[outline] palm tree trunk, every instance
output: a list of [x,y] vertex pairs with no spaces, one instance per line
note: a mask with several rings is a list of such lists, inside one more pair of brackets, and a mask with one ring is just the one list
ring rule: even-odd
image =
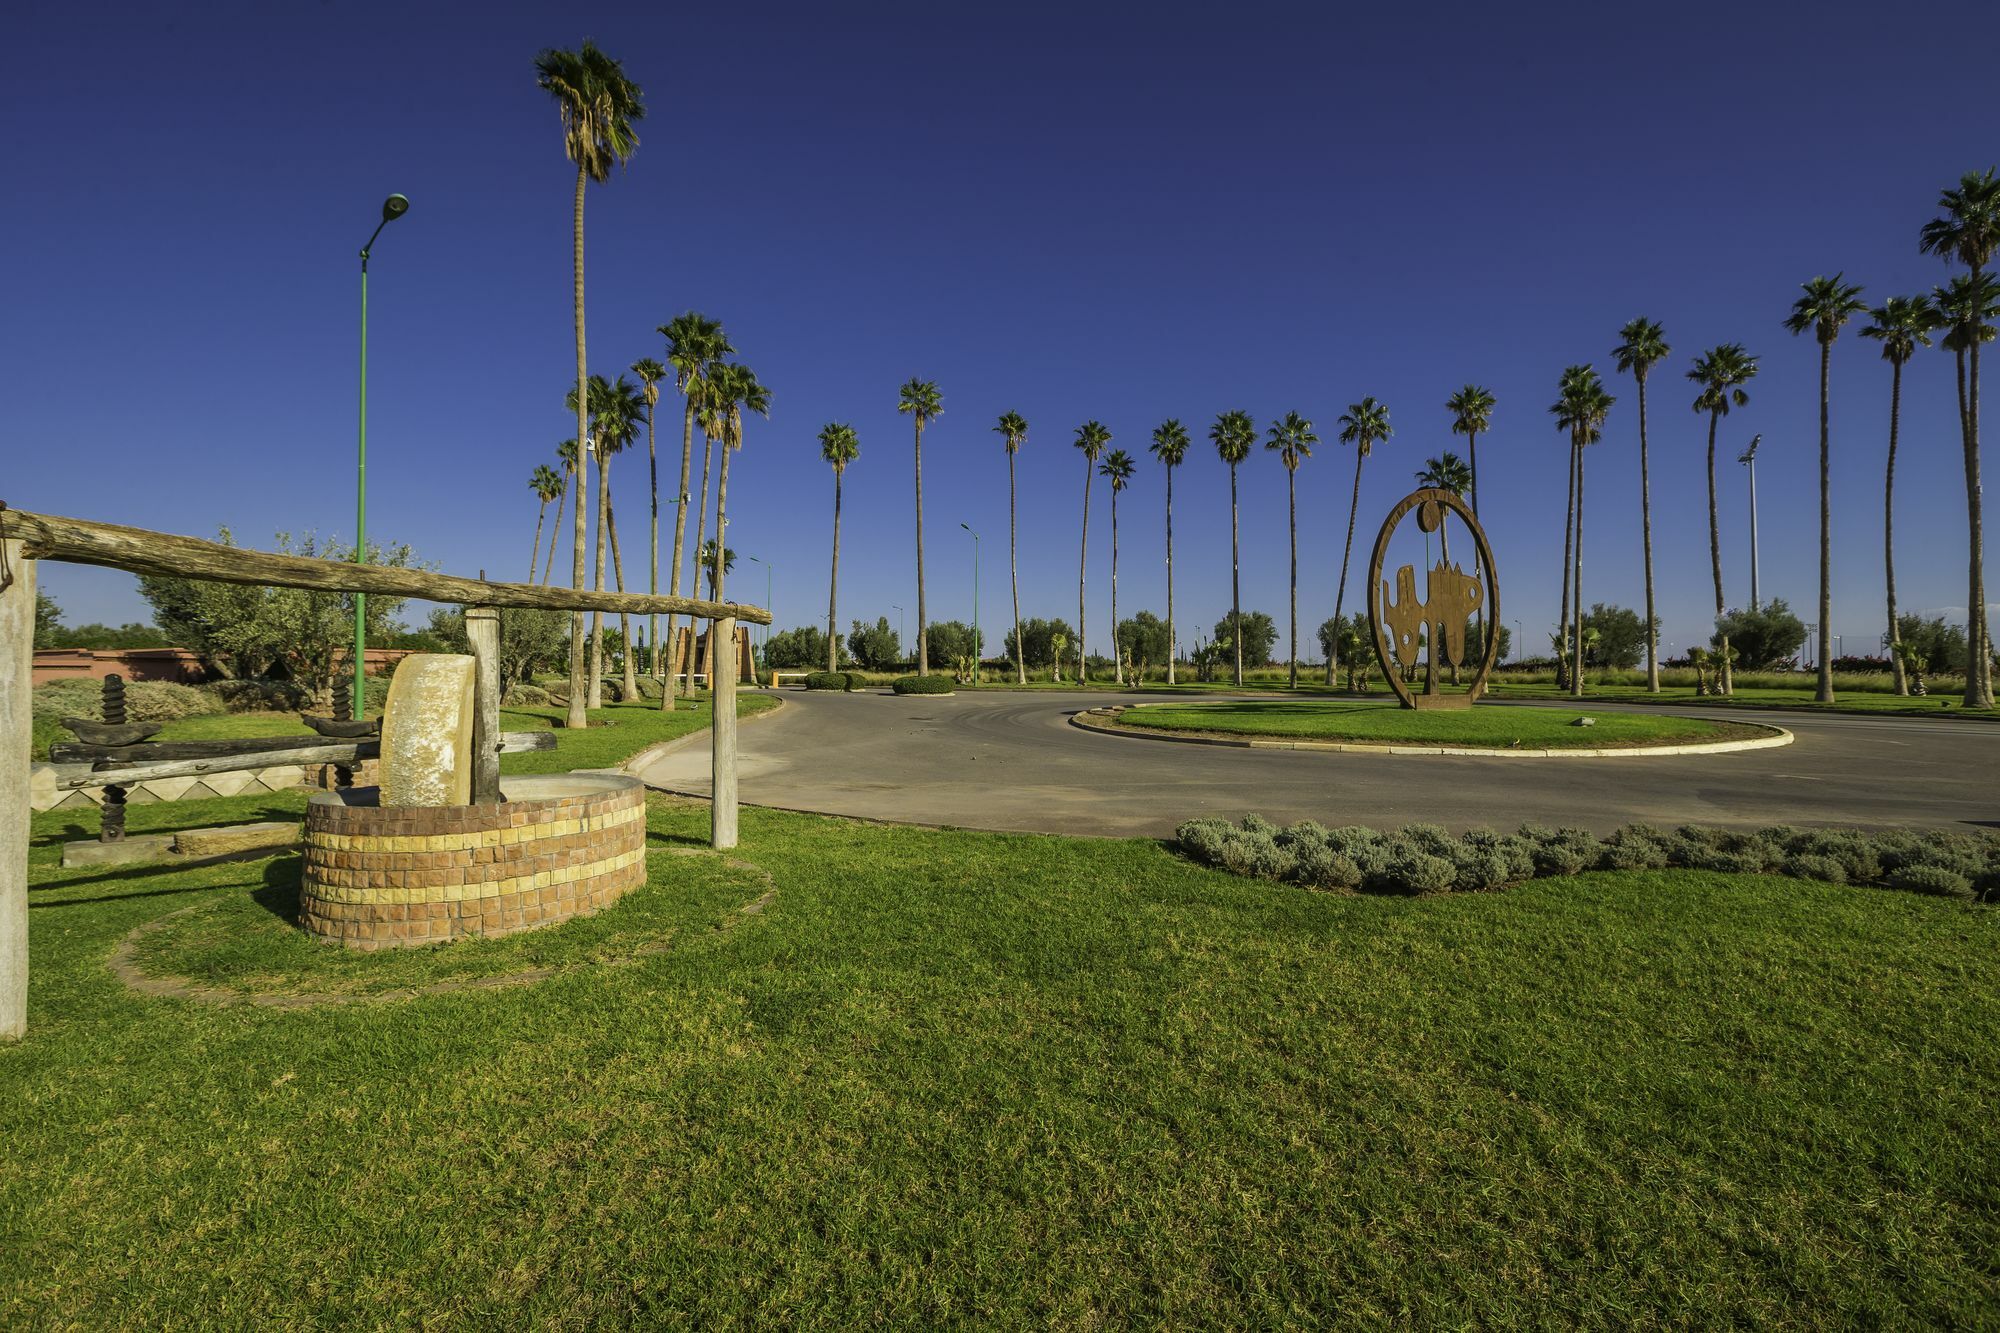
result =
[[1298,686],[1297,558],[1296,523],[1296,469],[1288,469],[1288,512],[1290,535],[1289,615],[1290,619],[1290,659],[1288,675],[1289,689],[1296,690]]
[[915,526],[917,555],[917,671],[920,675],[928,674],[927,624],[924,567],[922,469],[921,438],[923,426],[921,415],[915,418],[914,439],[916,518]]
[[[659,522],[656,441],[655,422],[657,402],[648,404],[648,456],[651,505],[650,510],[650,542],[649,593],[658,595],[659,553]],[[661,656],[659,642],[659,618],[656,612],[649,617],[650,674],[657,678],[661,673]]]
[[1172,511],[1172,483],[1173,469],[1170,464],[1166,469],[1166,564],[1167,586],[1167,626],[1169,646],[1166,676],[1167,684],[1172,685],[1176,683],[1177,640],[1175,636],[1174,603]]
[[[608,457],[601,453],[603,441],[599,441],[597,464],[598,488],[598,521],[594,532],[595,548],[595,564],[594,591],[604,591],[607,571],[607,551],[605,514],[609,505]],[[589,707],[596,708],[603,706],[604,654],[602,640],[603,612],[592,611],[589,698]]]
[[1909,691],[1907,673],[1901,657],[1893,550],[1893,491],[1899,430],[1900,396],[1903,361],[1892,359],[1892,399],[1884,498],[1884,542],[1888,627],[1887,642],[1896,696],[1907,696]]
[[[1470,470],[1471,474],[1471,505],[1475,522],[1478,518],[1477,460],[1476,445],[1478,431],[1467,431]],[[1475,611],[1475,616],[1482,661],[1485,653],[1487,631],[1484,620],[1484,613],[1488,602],[1483,597]],[[1475,564],[1474,576],[1483,580],[1488,577],[1481,568],[1477,547],[1475,542],[1474,560]],[[1454,666],[1453,683],[1458,683],[1457,668]]]
[[[1970,345],[1970,390],[1965,421],[1965,463],[1969,523],[1970,579],[1968,610],[1968,657],[1964,703],[1965,707],[1992,708],[1994,704],[1992,678],[1990,626],[1984,589],[1983,566],[1983,507],[1979,450],[1979,372],[1980,344],[1975,338]],[[1973,267],[1974,279],[1982,276],[1981,268]]]
[[[683,454],[673,543],[672,595],[680,596],[687,506],[689,491],[694,404],[690,390],[684,410]],[[675,707],[674,700],[677,690],[683,689],[692,693],[691,670],[683,683],[677,683],[680,675],[677,661],[670,660],[668,664],[668,680],[663,688],[661,706],[662,711],[670,711]],[[670,614],[667,623],[667,648],[671,659],[674,647],[676,617]],[[695,622],[690,619],[690,634]]]
[[1009,449],[1010,514],[1010,579],[1012,587],[1014,630],[1014,654],[1017,670],[1017,684],[1026,685],[1025,653],[1021,629],[1018,588],[1016,496],[1016,463],[1014,450]]
[[[714,438],[704,430],[703,481],[697,517],[694,568],[691,580],[693,593],[698,597],[703,571],[701,565],[702,552],[706,544],[706,536]],[[695,674],[707,674],[709,652],[704,651],[688,674],[688,688],[692,691],[692,679]],[[698,622],[690,617],[690,635],[698,633]],[[698,655],[691,651],[691,662]],[[712,693],[713,683],[712,678],[708,683]],[[718,537],[717,544],[718,550],[722,544]],[[715,600],[712,593],[710,600]]]
[[1118,516],[1117,503],[1118,487],[1113,485],[1111,495],[1111,520],[1113,536],[1113,557],[1111,575],[1111,611],[1110,616],[1113,626],[1114,683],[1123,686],[1123,657],[1118,638],[1117,593],[1118,546]]
[[1092,459],[1085,454],[1085,485],[1083,500],[1079,572],[1079,606],[1077,682],[1081,684],[1087,682],[1087,650],[1085,584],[1087,565],[1088,514],[1092,473]]
[[538,519],[534,542],[531,548],[531,557],[528,581],[532,584],[535,578],[536,569],[540,561],[540,542],[545,521],[546,511],[548,501],[544,498],[538,510]]
[[1642,535],[1646,612],[1646,630],[1648,649],[1648,693],[1657,694],[1661,691],[1658,654],[1658,624],[1656,610],[1650,514],[1649,453],[1647,409],[1646,376],[1642,366],[1637,376],[1639,404],[1639,429],[1641,445],[1642,514]]
[[[1719,527],[1715,472],[1715,448],[1719,411],[1711,409],[1707,447],[1708,497],[1711,557],[1714,591],[1715,614],[1719,621],[1725,611],[1725,598],[1719,552]],[[1717,691],[1727,697],[1733,690],[1728,638],[1718,630],[1714,640],[1717,648],[1716,663]]]
[[1575,566],[1572,584],[1574,599],[1571,618],[1574,642],[1572,653],[1571,689],[1572,697],[1581,698],[1584,693],[1584,679],[1581,575],[1583,559],[1584,479],[1584,451],[1582,439],[1578,439],[1573,446],[1575,455]]
[[[729,459],[732,449],[725,446],[720,460],[717,487],[717,533],[711,584],[711,599],[718,602],[723,600],[727,560],[726,545],[723,535],[726,531],[726,502]],[[741,658],[736,643],[718,644],[711,624],[709,663],[709,683],[712,701],[715,696],[716,671],[738,672]]]
[[1578,457],[1577,446],[1573,436],[1569,462],[1568,493],[1566,503],[1565,548],[1561,597],[1559,601],[1558,685],[1563,688],[1571,683],[1564,678],[1569,674],[1568,666],[1571,655],[1571,576],[1573,571]]
[[563,493],[557,498],[558,518],[558,528],[551,534],[550,543],[544,561],[541,582],[545,587],[551,580],[553,564],[560,540],[565,520],[569,510],[568,499],[574,476],[573,470],[565,466],[564,477],[565,487]]
[[[575,485],[575,522],[573,534],[573,588],[582,589],[585,581],[587,548],[584,531],[586,499],[588,418],[585,319],[584,213],[587,176],[585,168],[579,165],[575,189],[573,219],[573,303],[577,374],[577,481]],[[587,725],[584,638],[584,615],[580,610],[572,613],[569,665],[569,695],[565,726],[581,730]]]
[[1830,458],[1829,421],[1830,409],[1829,386],[1831,340],[1821,342],[1819,471],[1820,491],[1820,566],[1819,617],[1820,633],[1817,672],[1816,702],[1830,704],[1836,701],[1832,680],[1832,664],[1827,648],[1831,633]]
[[[1338,661],[1339,636],[1338,632],[1344,600],[1344,589],[1348,572],[1357,511],[1362,464],[1364,456],[1357,443],[1356,464],[1341,572],[1337,588],[1335,614],[1335,637],[1333,647],[1329,654],[1329,685],[1337,682],[1336,672]],[[1372,588],[1369,597],[1374,595]]]
[[[622,678],[623,702],[631,702],[639,697],[635,671],[635,653],[628,613],[620,612],[620,630],[624,643]],[[615,525],[615,512],[610,504],[608,494],[603,510],[609,531],[614,573],[617,591],[624,593],[621,551]]]
[[827,670],[831,672],[837,670],[837,586],[842,500],[842,469],[835,468],[836,483],[828,617],[828,661]]
[[1239,513],[1236,463],[1230,464],[1231,491],[1232,567],[1232,615],[1233,685],[1240,689],[1244,683],[1243,652],[1241,638],[1239,535]]

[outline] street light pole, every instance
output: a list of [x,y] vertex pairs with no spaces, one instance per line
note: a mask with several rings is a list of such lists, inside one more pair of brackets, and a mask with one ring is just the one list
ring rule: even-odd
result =
[[904,607],[892,603],[892,609],[896,609],[899,613],[898,626],[898,648],[899,656],[903,649],[904,619]]
[[[409,200],[398,192],[389,196],[383,205],[381,221],[360,252],[360,297],[359,418],[357,457],[357,528],[353,559],[355,564],[366,564],[366,556],[367,352],[367,286],[368,264],[373,244],[388,223],[402,216],[409,209]],[[353,680],[351,710],[353,720],[363,719],[365,710],[366,593],[356,592],[354,598]]]
[[966,523],[962,521],[960,526],[970,534],[974,542],[973,579],[973,606],[975,646],[974,662],[975,666],[974,675],[976,684],[978,663],[983,654],[983,643],[979,629],[979,559],[980,539],[979,534]]
[[[765,606],[767,610],[773,610],[772,595],[772,564],[758,557],[751,555],[746,558],[751,562],[765,564],[767,573],[767,591]],[[768,625],[762,628],[760,641],[767,646],[772,626]]]
[[1761,440],[1761,433],[1754,436],[1747,449],[1739,458],[1739,463],[1747,465],[1749,473],[1750,523],[1752,565],[1751,600],[1753,612],[1760,606],[1758,583],[1759,566],[1755,464],[1756,451]]

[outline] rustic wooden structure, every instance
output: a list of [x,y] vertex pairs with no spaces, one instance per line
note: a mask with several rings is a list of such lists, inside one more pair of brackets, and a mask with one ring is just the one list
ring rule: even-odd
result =
[[[29,836],[33,637],[37,561],[49,560],[96,565],[156,576],[345,593],[372,593],[465,605],[468,635],[478,664],[475,735],[481,743],[473,802],[499,799],[497,755],[506,741],[498,727],[497,611],[507,608],[684,615],[711,621],[728,642],[739,620],[768,625],[772,616],[763,608],[691,598],[491,582],[419,570],[267,553],[141,529],[8,509],[0,502],[0,1039],[17,1038],[25,1032],[27,981],[27,851]],[[735,681],[724,671],[714,690],[712,845],[722,850],[736,845]],[[64,779],[70,785],[133,784],[150,778],[211,771],[245,762],[241,754],[187,755],[106,768]],[[355,763],[376,741],[327,742],[295,737],[293,748],[257,752],[258,763]]]
[[[1405,709],[1467,708],[1479,698],[1498,659],[1499,593],[1490,544],[1477,518],[1460,497],[1444,489],[1422,488],[1405,497],[1388,513],[1374,546],[1368,576],[1370,622],[1375,651],[1390,684]],[[1416,600],[1414,570],[1407,565],[1398,570],[1394,594],[1383,576],[1388,545],[1398,525],[1413,510],[1417,511],[1419,527],[1426,533],[1439,530],[1448,512],[1460,518],[1472,535],[1480,558],[1474,568],[1485,575],[1486,623],[1493,628],[1484,635],[1484,651],[1475,676],[1463,694],[1441,692],[1438,668],[1441,657],[1452,666],[1460,666],[1465,622],[1480,603],[1480,581],[1443,562],[1427,573],[1426,597]],[[1402,666],[1416,666],[1418,631],[1426,631],[1425,682],[1422,693],[1413,692],[1403,680]]]

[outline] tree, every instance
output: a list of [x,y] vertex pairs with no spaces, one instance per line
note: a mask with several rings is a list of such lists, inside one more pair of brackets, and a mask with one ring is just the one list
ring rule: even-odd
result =
[[890,626],[886,616],[881,616],[872,627],[859,620],[852,621],[848,642],[849,656],[866,670],[889,670],[900,666],[902,659],[898,634]]
[[1277,452],[1287,473],[1290,566],[1289,570],[1290,644],[1287,686],[1295,691],[1298,686],[1297,546],[1296,476],[1299,464],[1311,456],[1311,447],[1319,441],[1310,422],[1294,410],[1268,429],[1266,448]]
[[[1917,655],[1926,661],[1928,670],[1939,672],[1954,672],[1964,670],[1968,663],[1968,636],[1965,628],[1948,623],[1942,616],[1927,618],[1914,614],[1904,614],[1898,619],[1894,637],[1905,652]],[[1883,637],[1885,646],[1889,644],[1891,636],[1887,633]]]
[[[1016,455],[1026,436],[1028,427],[1024,418],[1017,412],[1009,411],[1000,416],[994,430],[1002,435],[1008,459],[1009,491],[1010,579],[1012,590],[1013,616],[1016,639],[1019,635],[1021,626],[1018,584],[1018,550],[1016,508]],[[1026,684],[1026,668],[1016,655],[1017,684]]]
[[1166,469],[1165,506],[1166,522],[1167,632],[1166,679],[1168,684],[1175,684],[1175,660],[1178,655],[1174,624],[1173,536],[1172,525],[1172,490],[1174,469],[1184,461],[1190,442],[1186,429],[1178,419],[1169,419],[1153,431],[1150,450]]
[[[1278,634],[1273,618],[1267,613],[1255,610],[1244,612],[1232,610],[1231,615],[1218,622],[1215,628],[1215,642],[1226,646],[1233,660],[1240,660],[1249,668],[1261,668],[1271,664]],[[1240,630],[1232,635],[1231,624],[1240,625]]]
[[[688,312],[657,328],[667,343],[667,363],[674,371],[677,389],[684,397],[683,450],[673,543],[672,594],[679,597],[690,488],[692,435],[709,368],[735,351],[718,322],[696,312]],[[661,709],[672,710],[677,689],[692,690],[692,671],[687,676],[669,681],[662,694]],[[668,615],[666,643],[671,652],[676,616]],[[705,498],[707,485],[707,463],[704,459],[703,493]],[[668,675],[675,675],[676,664],[668,663]]]
[[898,412],[912,415],[914,427],[916,514],[918,674],[929,674],[929,668],[925,630],[926,612],[924,573],[922,461],[921,445],[924,428],[942,411],[941,396],[936,382],[912,379],[900,389]]
[[1478,516],[1477,462],[1476,438],[1490,429],[1490,417],[1496,401],[1490,390],[1468,383],[1447,400],[1446,407],[1453,415],[1452,432],[1467,436],[1470,459],[1470,496],[1474,516]]
[[[611,519],[609,461],[636,438],[638,423],[643,413],[643,400],[637,388],[621,374],[615,383],[595,374],[587,380],[587,412],[590,455],[597,466],[599,520],[595,537],[595,573],[593,587],[600,592],[605,589],[608,553],[615,555],[615,541],[607,540],[616,532]],[[602,707],[603,649],[603,612],[591,612],[592,655],[588,707]],[[621,614],[621,632],[629,642],[629,618]],[[628,695],[636,694],[636,682],[626,681]],[[622,558],[618,581],[622,590]]]
[[719,553],[720,561],[719,567],[715,540],[709,538],[699,550],[697,565],[699,571],[709,578],[709,600],[719,600],[718,575],[732,572],[737,555],[733,548],[725,548]]
[[1003,648],[1010,658],[1030,669],[1058,668],[1061,651],[1056,642],[1059,637],[1065,645],[1075,637],[1072,628],[1059,619],[1030,618],[1022,623],[1018,631],[1007,636]]
[[[1697,356],[1686,377],[1700,387],[1692,405],[1697,412],[1708,412],[1707,469],[1710,548],[1716,617],[1724,616],[1725,600],[1719,550],[1719,527],[1715,467],[1716,436],[1720,418],[1729,414],[1732,407],[1746,406],[1750,398],[1742,385],[1757,375],[1758,361],[1739,343],[1717,345]],[[1733,672],[1728,652],[1729,640],[1725,634],[1717,645],[1723,651],[1717,665],[1717,693],[1727,695],[1733,690]]]
[[930,658],[944,664],[955,664],[960,658],[975,658],[983,655],[983,636],[965,623],[954,620],[927,624],[926,631]]
[[[1820,410],[1819,414],[1820,476],[1820,576],[1819,623],[1823,628],[1831,624],[1830,453],[1830,352],[1839,332],[1853,314],[1867,310],[1859,285],[1843,283],[1844,274],[1838,273],[1831,278],[1820,276],[1805,283],[1784,324],[1794,335],[1812,331],[1820,348]],[[1831,704],[1835,701],[1830,653],[1820,652],[1815,702]]]
[[1782,598],[1773,598],[1760,606],[1730,611],[1719,617],[1713,642],[1719,653],[1725,646],[1747,670],[1767,670],[1794,659],[1808,637],[1805,625]]
[[1580,618],[1588,639],[1590,632],[1596,632],[1588,665],[1629,670],[1637,667],[1645,655],[1650,639],[1648,627],[1637,612],[1627,608],[1598,602]]
[[1669,356],[1670,350],[1659,324],[1642,317],[1631,320],[1620,330],[1620,343],[1612,350],[1619,371],[1632,374],[1637,384],[1641,475],[1642,535],[1646,617],[1649,633],[1647,648],[1648,693],[1660,693],[1656,605],[1650,515],[1649,448],[1647,406],[1647,382],[1651,367]]
[[831,639],[814,626],[801,626],[768,636],[762,649],[766,668],[817,668],[820,663],[833,663],[826,670],[838,670],[837,639]]
[[[575,475],[579,457],[577,441],[572,438],[558,443],[557,454],[562,467],[559,477],[564,494]],[[540,582],[545,586],[549,583],[552,573],[553,565],[567,510],[567,505],[558,504],[558,527],[551,536]]]
[[[1237,467],[1248,455],[1256,439],[1254,423],[1249,413],[1242,411],[1228,411],[1219,415],[1210,431],[1210,439],[1230,471],[1232,574],[1232,619],[1241,619],[1239,513],[1237,475]],[[1243,685],[1244,657],[1243,650],[1243,633],[1240,626],[1226,636],[1231,646],[1233,668],[1232,683],[1239,688]],[[1226,637],[1218,631],[1218,641]]]
[[[1581,587],[1584,504],[1584,448],[1600,441],[1603,425],[1616,399],[1606,392],[1594,368],[1588,365],[1570,366],[1562,375],[1558,401],[1549,409],[1557,418],[1558,427],[1567,431],[1571,439],[1574,492],[1575,565],[1565,576],[1573,597],[1570,623],[1583,629]],[[1578,632],[1573,643],[1570,682],[1572,697],[1583,696],[1583,634]]]
[[1963,174],[1957,187],[1940,192],[1940,215],[1922,226],[1919,250],[1966,264],[1968,282],[1954,302],[1959,314],[1946,341],[1959,358],[1962,441],[1967,495],[1969,538],[1968,640],[1970,653],[1963,701],[1965,707],[1993,708],[1992,647],[1983,576],[1983,504],[1981,499],[1979,421],[1980,347],[1993,338],[1992,313],[2000,298],[1984,272],[2000,243],[2000,176],[1991,168]]
[[53,641],[61,629],[61,609],[53,597],[38,590],[36,595],[35,612],[31,643],[34,649],[56,646]]
[[[538,84],[557,101],[563,126],[566,157],[577,167],[573,209],[573,305],[576,360],[576,404],[577,440],[587,437],[584,237],[585,190],[587,181],[606,182],[613,167],[626,161],[640,145],[632,125],[645,116],[641,89],[625,76],[621,65],[586,40],[578,51],[546,49],[536,57]],[[581,611],[573,612],[567,727],[581,728],[586,725],[586,689],[583,647],[584,619]],[[584,586],[586,551],[582,520],[585,486],[576,487],[578,521],[573,538],[573,587]]]
[[842,500],[842,484],[846,466],[859,457],[858,438],[853,426],[846,423],[829,423],[822,427],[818,437],[822,459],[832,467],[835,478],[833,536],[826,643],[826,671],[837,670],[836,658],[837,590]]
[[1366,660],[1373,653],[1372,630],[1366,617],[1358,614],[1352,615],[1335,615],[1322,622],[1316,632],[1316,638],[1328,663],[1338,660],[1346,664],[1349,680],[1349,688],[1353,689],[1362,676]]
[[[1463,497],[1471,485],[1472,475],[1466,462],[1449,450],[1440,456],[1427,459],[1424,468],[1414,475],[1419,487],[1444,490],[1455,496]],[[1446,565],[1450,563],[1448,538],[1450,519],[1448,512],[1440,510],[1438,528],[1442,557]],[[1451,684],[1460,684],[1459,664],[1453,663],[1449,667]],[[1477,569],[1477,549],[1475,543],[1474,560]]]
[[[632,363],[631,370],[640,382],[640,393],[644,404],[648,446],[650,513],[648,593],[658,595],[659,551],[659,518],[656,425],[657,408],[661,395],[659,384],[668,374],[667,368],[654,358],[642,358]],[[661,675],[658,614],[649,617],[648,629],[652,655],[649,671],[654,676]]]
[[[1349,568],[1358,502],[1362,465],[1371,452],[1374,443],[1386,440],[1393,435],[1387,406],[1369,396],[1351,405],[1340,418],[1340,442],[1356,446],[1356,463],[1341,571],[1336,593],[1335,620],[1339,621],[1344,601],[1344,590]],[[1337,652],[1329,654],[1327,666],[1327,684],[1336,684]],[[1340,649],[1345,646],[1336,639],[1335,648]]]
[[1166,624],[1149,611],[1142,610],[1117,625],[1114,637],[1118,653],[1133,662],[1133,684],[1143,683],[1145,669],[1155,664],[1169,661],[1173,652],[1172,640]]
[[538,464],[531,475],[529,486],[539,499],[537,529],[532,547],[528,581],[533,583],[540,554],[540,543],[548,505],[553,501],[559,501],[563,496],[565,485],[563,477],[545,465]]
[[[716,382],[726,375],[726,363],[719,361],[709,367],[701,382],[697,402],[697,424],[704,438],[702,487],[698,504],[695,539],[696,565],[690,582],[697,592],[701,585],[702,571],[701,552],[712,545],[708,536],[709,500],[714,448],[726,431],[727,411],[725,390]],[[690,689],[693,677],[706,669],[691,660],[688,673]],[[690,623],[690,659],[694,652],[694,625]]]
[[[748,367],[737,363],[728,363],[711,371],[711,392],[723,416],[722,449],[718,471],[715,540],[719,543],[725,541],[728,522],[726,507],[731,455],[743,448],[743,414],[746,409],[769,418],[770,394]],[[725,549],[711,554],[713,600],[723,601],[724,577],[733,563]],[[711,634],[710,658],[715,655],[714,639]]]
[[1079,624],[1075,642],[1077,649],[1077,681],[1082,683],[1088,680],[1088,662],[1086,648],[1087,620],[1085,610],[1085,578],[1087,570],[1087,552],[1088,518],[1091,484],[1096,463],[1105,446],[1112,438],[1111,432],[1098,421],[1090,420],[1077,429],[1074,444],[1086,459],[1082,515],[1079,572]]
[[1124,684],[1123,657],[1118,648],[1116,634],[1118,622],[1117,605],[1118,543],[1118,496],[1129,484],[1135,469],[1134,461],[1126,451],[1119,449],[1110,452],[1099,467],[1099,473],[1107,478],[1111,491],[1112,553],[1111,594],[1111,618],[1114,625],[1114,682]]
[[[568,619],[564,612],[525,608],[502,608],[500,615],[498,650],[499,677],[503,692],[510,683],[530,683],[537,668],[558,664],[564,647]],[[427,633],[421,636],[433,641],[428,647],[410,643],[420,651],[471,652],[465,629],[462,607],[437,607],[430,615]]]
[[1884,544],[1888,631],[1885,638],[1897,696],[1908,695],[1908,682],[1896,630],[1898,621],[1894,553],[1894,488],[1903,368],[1919,346],[1931,347],[1930,333],[1939,326],[1940,314],[1928,297],[1921,295],[1910,297],[1892,297],[1871,312],[1871,323],[1860,330],[1861,335],[1881,341],[1883,358],[1892,364],[1892,389],[1884,499]]

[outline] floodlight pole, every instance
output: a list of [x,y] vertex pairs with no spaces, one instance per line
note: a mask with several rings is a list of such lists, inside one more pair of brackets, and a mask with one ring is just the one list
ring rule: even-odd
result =
[[980,540],[979,534],[966,523],[961,521],[961,527],[971,535],[974,543],[973,576],[973,606],[975,645],[975,677],[976,679],[978,662],[983,653],[983,643],[979,630],[979,562]]
[[[360,273],[359,418],[357,455],[357,531],[352,559],[355,564],[367,564],[365,529],[366,518],[368,263],[373,244],[388,223],[403,215],[409,208],[409,200],[401,194],[391,194],[383,204],[381,221],[359,253]],[[357,591],[354,595],[354,634],[351,711],[352,719],[361,720],[365,714],[366,594]]]
[[1739,457],[1739,462],[1747,466],[1749,475],[1750,524],[1752,567],[1751,605],[1754,612],[1760,606],[1758,585],[1759,563],[1755,466],[1756,451],[1761,440],[1761,434],[1754,436],[1745,453]]

